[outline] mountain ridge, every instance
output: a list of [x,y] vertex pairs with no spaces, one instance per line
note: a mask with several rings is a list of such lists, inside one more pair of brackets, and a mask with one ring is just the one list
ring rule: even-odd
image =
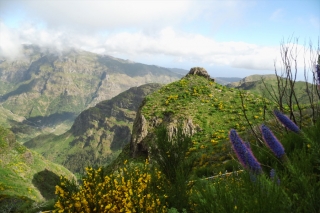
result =
[[[165,84],[178,79],[182,76],[162,67],[133,62],[109,56],[92,53],[85,51],[72,49],[58,53],[50,50],[31,45],[24,46],[25,57],[19,60],[10,61],[8,60],[2,60],[0,64],[0,103],[3,108],[10,111],[15,115],[23,117],[34,125],[34,130],[41,129],[46,132],[54,132],[56,127],[63,123],[67,128],[77,115],[86,109],[95,105],[101,101],[110,99],[120,93],[132,87],[142,85],[148,83],[158,83]],[[7,123],[11,126],[10,121],[2,117],[0,123]],[[15,128],[16,133],[18,138],[25,137],[19,133],[19,128]],[[61,117],[58,119],[54,119],[54,117]]]

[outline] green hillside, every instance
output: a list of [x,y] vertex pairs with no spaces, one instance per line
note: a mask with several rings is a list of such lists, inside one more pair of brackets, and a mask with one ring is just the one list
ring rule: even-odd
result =
[[165,124],[170,134],[176,131],[177,125],[182,125],[185,133],[192,135],[193,145],[189,150],[189,154],[195,153],[200,156],[197,162],[197,169],[200,176],[207,172],[211,173],[218,173],[227,169],[230,170],[230,166],[228,162],[231,158],[228,140],[228,131],[232,128],[236,129],[241,133],[246,133],[249,129],[249,125],[245,118],[242,108],[242,102],[248,119],[251,125],[259,124],[269,117],[264,110],[272,107],[271,103],[260,96],[250,92],[241,92],[242,100],[241,100],[239,91],[234,89],[223,86],[211,80],[201,76],[195,75],[188,75],[178,81],[165,85],[159,90],[147,96],[139,110],[133,127],[133,131],[131,140],[130,151],[126,151],[127,155],[122,154],[118,162],[142,155],[148,154],[155,138],[154,132],[160,126]]
[[17,206],[20,202],[22,198],[25,198],[30,201],[35,202],[42,202],[53,199],[57,196],[54,194],[55,186],[59,181],[59,176],[62,175],[70,179],[74,178],[73,174],[61,165],[55,164],[47,160],[39,154],[26,148],[26,147],[17,142],[16,142],[14,134],[8,130],[0,127],[0,210],[4,210],[8,202],[18,201]]

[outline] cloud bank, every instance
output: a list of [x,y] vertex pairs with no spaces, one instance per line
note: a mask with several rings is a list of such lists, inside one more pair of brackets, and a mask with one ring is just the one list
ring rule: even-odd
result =
[[192,62],[197,62],[214,65],[222,65],[233,66],[239,68],[266,70],[273,69],[273,61],[278,52],[278,48],[260,46],[243,42],[218,42],[209,37],[194,33],[188,33],[180,32],[171,28],[165,28],[156,33],[151,34],[147,34],[143,32],[125,32],[113,33],[107,36],[97,34],[91,36],[84,34],[71,33],[55,30],[39,29],[32,26],[26,26],[18,30],[11,29],[1,22],[1,41],[5,41],[0,43],[0,56],[12,58],[19,56],[21,53],[21,44],[36,44],[40,46],[54,49],[61,52],[64,48],[72,47],[89,51],[101,54],[116,55],[114,56],[125,55],[134,59],[136,55],[149,56],[163,55],[173,58],[173,60],[181,62],[187,61]]
[[[12,59],[21,55],[22,44],[34,44],[44,47],[52,48],[58,51],[71,47],[101,54],[106,54],[118,57],[124,56],[132,60],[136,60],[146,63],[143,59],[164,59],[181,64],[186,63],[203,64],[207,66],[227,66],[240,69],[259,70],[274,70],[273,63],[276,58],[280,59],[279,46],[265,46],[252,43],[237,41],[216,41],[213,36],[202,32],[204,25],[214,32],[225,26],[238,28],[245,22],[245,14],[255,5],[255,1],[206,1],[202,4],[196,1],[75,1],[4,1],[0,2],[0,56]],[[274,21],[284,16],[283,8],[271,12],[268,17]],[[315,23],[317,19],[313,17],[311,23]]]

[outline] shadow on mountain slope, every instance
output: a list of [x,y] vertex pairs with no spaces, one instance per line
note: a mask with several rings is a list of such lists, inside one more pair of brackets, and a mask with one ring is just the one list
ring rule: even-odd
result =
[[52,172],[46,169],[44,170],[39,172],[35,174],[34,175],[32,181],[33,185],[38,189],[43,197],[47,200],[55,198],[55,186],[58,185],[58,184],[60,180],[59,176]]

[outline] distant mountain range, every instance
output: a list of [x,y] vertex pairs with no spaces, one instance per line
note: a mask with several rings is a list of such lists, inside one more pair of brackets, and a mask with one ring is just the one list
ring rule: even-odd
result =
[[216,77],[215,80],[216,78],[216,82],[222,85],[226,85],[230,84],[234,82],[238,82],[241,81],[241,78],[237,77]]
[[[231,83],[240,81],[243,78],[235,77],[213,77],[217,83],[218,83],[222,85],[226,85]],[[176,73],[180,74],[184,76],[190,71],[188,70],[176,68],[167,68],[171,71],[175,73]]]
[[[267,75],[251,75],[244,78],[237,82],[233,82],[226,85],[228,87],[245,90],[248,90],[254,93],[261,95],[266,98],[273,100],[274,92],[272,91],[276,91],[278,87],[277,82],[277,76],[274,74],[271,74]],[[306,82],[300,81],[296,81],[295,84],[295,93],[300,104],[310,104],[310,102],[308,94],[306,88]],[[311,88],[311,84],[307,83],[308,87]],[[285,102],[290,100],[283,99],[284,103]],[[287,91],[289,91],[289,87],[288,85]],[[267,90],[268,88],[269,92]]]
[[59,53],[53,53],[48,50],[43,50],[39,47],[32,45],[25,45],[24,50],[25,58],[13,61],[5,59],[1,59],[0,66],[0,114],[8,115],[0,118],[0,125],[12,127],[17,136],[20,141],[24,141],[27,136],[24,132],[29,128],[28,132],[52,132],[61,133],[67,130],[72,124],[77,115],[89,107],[91,107],[102,101],[107,100],[132,87],[138,86],[149,83],[158,83],[165,84],[179,79],[183,76],[166,68],[153,65],[148,65],[115,58],[111,56],[94,54],[89,52],[72,49]]

